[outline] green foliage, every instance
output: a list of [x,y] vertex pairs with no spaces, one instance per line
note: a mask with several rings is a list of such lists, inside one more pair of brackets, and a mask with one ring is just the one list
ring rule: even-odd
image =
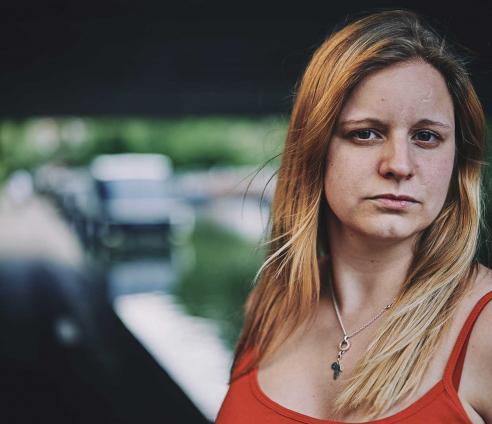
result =
[[22,168],[30,169],[44,162],[51,161],[73,165],[83,165],[99,154],[108,153],[136,152],[145,153],[160,153],[168,155],[178,169],[202,168],[214,165],[252,165],[262,163],[280,152],[285,138],[287,123],[285,119],[277,116],[261,117],[185,117],[177,119],[109,118],[43,118],[20,121],[0,121],[0,179],[15,169]]
[[243,323],[243,307],[247,294],[252,287],[253,278],[260,267],[264,254],[262,249],[239,236],[228,231],[208,221],[198,220],[192,241],[196,255],[196,263],[192,270],[184,276],[176,288],[174,293],[184,304],[190,314],[214,319],[219,324],[223,339],[232,351]]

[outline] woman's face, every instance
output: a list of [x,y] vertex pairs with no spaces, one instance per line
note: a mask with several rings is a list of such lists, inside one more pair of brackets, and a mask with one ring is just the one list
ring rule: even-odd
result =
[[[434,67],[422,61],[414,61],[389,66],[370,75],[361,81],[352,92],[341,112],[329,144],[324,187],[326,198],[332,212],[329,212],[330,229],[349,236],[354,233],[377,239],[402,240],[416,235],[430,225],[442,209],[447,194],[453,168],[455,149],[455,128],[453,102],[443,77]],[[376,197],[381,195],[410,196],[416,201],[400,201]]]

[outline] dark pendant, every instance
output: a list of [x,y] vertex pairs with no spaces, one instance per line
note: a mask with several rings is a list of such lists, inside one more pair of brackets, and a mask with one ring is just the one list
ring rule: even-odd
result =
[[338,361],[336,361],[331,364],[331,367],[334,372],[333,378],[336,380],[339,376],[342,371],[340,364]]
[[337,361],[333,362],[331,365],[331,367],[334,372],[333,378],[336,380],[339,376],[343,370],[342,369],[341,360],[344,353],[350,349],[351,344],[349,340],[349,336],[345,335],[342,341],[340,342],[339,347],[339,351],[337,355]]

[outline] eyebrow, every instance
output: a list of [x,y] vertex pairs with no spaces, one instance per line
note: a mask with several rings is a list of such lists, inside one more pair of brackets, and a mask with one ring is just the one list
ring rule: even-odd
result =
[[[387,127],[388,125],[382,121],[378,119],[374,118],[366,118],[359,120],[346,120],[340,123],[340,125],[355,124],[367,123]],[[429,125],[441,127],[447,129],[451,129],[451,126],[447,124],[441,122],[428,119],[421,119],[415,124],[416,126],[423,125]]]

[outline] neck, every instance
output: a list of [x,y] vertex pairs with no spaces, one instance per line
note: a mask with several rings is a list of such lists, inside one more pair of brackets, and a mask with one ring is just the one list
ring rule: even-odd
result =
[[340,313],[348,318],[353,318],[356,323],[360,318],[373,315],[392,302],[399,292],[406,276],[413,257],[413,249],[415,238],[411,238],[404,240],[397,240],[377,239],[345,229],[341,231],[334,225],[330,224],[329,239],[331,274],[336,298]]

